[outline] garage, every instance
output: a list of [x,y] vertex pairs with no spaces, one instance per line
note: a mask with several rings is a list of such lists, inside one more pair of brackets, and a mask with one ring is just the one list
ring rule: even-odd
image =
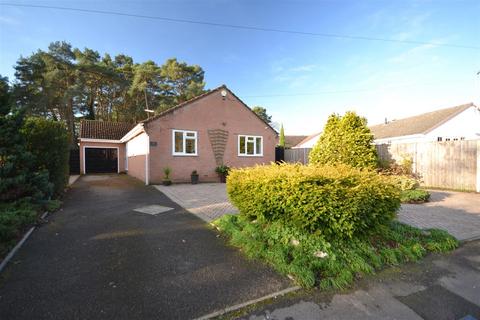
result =
[[91,120],[82,120],[80,124],[79,145],[80,174],[111,173],[120,173],[126,171],[126,145],[121,140],[135,125],[126,123]]
[[89,147],[85,147],[84,153],[85,157],[85,173],[115,173],[119,172],[118,153],[118,148],[96,147],[95,148]]

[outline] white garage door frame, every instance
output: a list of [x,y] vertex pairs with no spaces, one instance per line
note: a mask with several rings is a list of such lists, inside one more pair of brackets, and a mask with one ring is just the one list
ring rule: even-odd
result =
[[86,169],[86,159],[85,155],[86,155],[85,149],[87,148],[106,149],[116,149],[117,151],[117,173],[120,173],[120,160],[119,147],[115,147],[99,146],[92,146],[84,145],[83,148],[83,170],[84,174],[87,174]]

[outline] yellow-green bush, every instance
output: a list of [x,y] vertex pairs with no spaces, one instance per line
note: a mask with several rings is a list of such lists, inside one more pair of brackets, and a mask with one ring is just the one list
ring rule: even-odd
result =
[[388,177],[394,185],[396,185],[401,191],[412,190],[416,189],[420,186],[417,180],[411,177],[404,175],[390,175],[386,177]]
[[386,225],[393,219],[400,204],[398,189],[385,177],[377,174],[373,171],[356,169],[346,165],[330,166],[305,166],[297,164],[273,164],[264,166],[231,170],[227,180],[227,189],[230,199],[242,214],[253,220],[258,219],[266,222],[280,220],[309,232],[321,234],[327,237],[350,238],[356,235],[367,234],[381,225]]

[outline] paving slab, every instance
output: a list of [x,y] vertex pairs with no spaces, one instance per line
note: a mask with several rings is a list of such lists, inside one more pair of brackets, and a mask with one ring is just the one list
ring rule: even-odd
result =
[[[186,211],[154,188],[125,175],[96,175],[80,177],[65,196],[63,208],[48,217],[49,221],[35,230],[0,276],[0,319],[191,319],[290,287],[293,283],[260,263],[246,260],[237,250],[226,245],[225,240],[220,237],[201,220]],[[141,214],[133,209],[158,205],[174,209],[157,215]]]

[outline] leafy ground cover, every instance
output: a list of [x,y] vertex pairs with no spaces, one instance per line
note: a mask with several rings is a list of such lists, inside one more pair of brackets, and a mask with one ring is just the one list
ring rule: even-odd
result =
[[263,261],[270,265],[279,272],[291,278],[301,286],[307,288],[317,286],[323,289],[330,288],[346,288],[358,277],[367,274],[371,274],[384,267],[411,261],[417,261],[429,252],[446,252],[452,250],[458,246],[457,240],[444,231],[434,229],[422,230],[394,221],[367,236],[329,240],[318,234],[307,232],[279,221],[267,222],[260,222],[241,215],[225,215],[211,224],[228,238],[230,244],[240,249],[247,257]]
[[62,202],[58,200],[51,200],[35,204],[27,198],[24,198],[14,202],[0,203],[0,260],[16,243],[23,235],[26,229],[36,223],[40,215],[45,211],[53,212],[59,208]]
[[422,189],[415,189],[411,190],[403,190],[400,195],[401,202],[404,203],[423,203],[429,201],[430,195],[431,194],[427,191]]

